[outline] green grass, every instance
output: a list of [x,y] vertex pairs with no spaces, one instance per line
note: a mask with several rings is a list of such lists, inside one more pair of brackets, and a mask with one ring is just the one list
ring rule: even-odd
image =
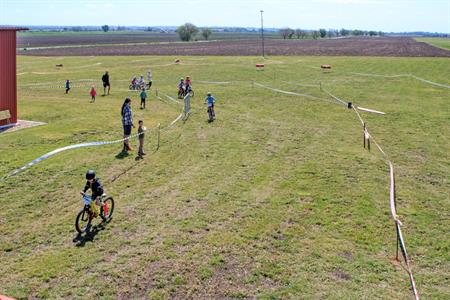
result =
[[[161,148],[155,152],[156,136],[153,130],[146,135],[146,158],[136,162],[133,155],[118,160],[121,144],[66,151],[46,160],[0,184],[0,293],[19,298],[228,298],[284,299],[288,298],[361,299],[406,299],[411,297],[407,272],[393,261],[396,246],[394,226],[389,209],[388,168],[374,148],[369,152],[362,148],[362,131],[354,113],[341,106],[278,93],[251,86],[252,80],[285,90],[327,98],[318,88],[297,86],[286,82],[314,84],[320,83],[338,97],[362,106],[386,112],[385,116],[362,113],[369,129],[395,164],[397,175],[398,209],[419,292],[423,299],[445,299],[450,297],[448,271],[450,267],[448,175],[450,171],[448,144],[450,136],[449,90],[434,87],[410,78],[390,79],[352,76],[350,72],[389,74],[411,73],[435,82],[449,84],[450,60],[435,58],[274,57],[266,61],[266,71],[257,72],[253,66],[262,59],[253,57],[203,57],[181,58],[183,65],[169,65],[175,57],[18,57],[18,92],[20,119],[48,122],[43,126],[0,135],[0,174],[5,174],[58,147],[89,141],[118,139],[121,135],[119,110],[125,96],[132,96],[135,119],[143,119],[147,128],[170,123],[181,111],[178,105],[157,100],[152,90],[147,110],[139,111],[137,94],[127,91],[129,77],[152,68],[155,86],[160,92],[175,96],[177,79],[185,74],[192,77],[196,94],[192,104],[193,113],[186,123],[180,122],[161,134]],[[90,241],[78,248],[73,242],[75,217],[82,204],[79,194],[86,169],[95,169],[106,189],[116,200],[114,219]],[[97,98],[96,104],[89,103],[89,79],[99,80],[106,69],[110,71],[112,82],[111,96]],[[209,125],[202,98],[210,90],[217,99],[217,120]],[[62,88],[31,85],[36,83],[63,84],[66,78],[84,85],[65,96]],[[333,65],[332,73],[322,73],[318,66],[324,63]],[[200,81],[236,81],[227,85],[200,84]],[[60,71],[53,67],[58,63],[65,64]],[[94,82],[101,95],[100,82]]]
[[433,45],[433,46],[445,49],[450,50],[450,38],[415,38],[417,41],[422,42],[424,42]]

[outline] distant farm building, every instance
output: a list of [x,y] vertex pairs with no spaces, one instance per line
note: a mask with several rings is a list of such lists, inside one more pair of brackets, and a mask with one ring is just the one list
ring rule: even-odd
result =
[[28,30],[27,28],[9,27],[0,27],[0,102],[0,126],[9,125],[14,125],[17,121],[17,101],[16,78],[16,31]]

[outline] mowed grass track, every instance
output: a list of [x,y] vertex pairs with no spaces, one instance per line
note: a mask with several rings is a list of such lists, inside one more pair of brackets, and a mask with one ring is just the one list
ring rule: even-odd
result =
[[424,42],[433,45],[433,46],[445,49],[450,50],[450,38],[415,38],[417,41],[422,42]]
[[[167,125],[179,114],[181,107],[173,103],[156,99],[154,89],[174,97],[179,76],[191,75],[196,93],[192,103],[193,113],[185,124],[180,122],[161,134],[161,148],[155,153],[156,132],[146,134],[146,158],[136,163],[133,155],[118,160],[121,144],[67,151],[46,160],[16,176],[0,183],[0,260],[1,264],[0,293],[19,298],[235,298],[406,299],[411,297],[407,272],[394,261],[396,238],[389,207],[388,168],[372,144],[372,152],[362,149],[362,130],[354,113],[342,106],[274,92],[252,86],[251,80],[284,90],[329,98],[318,89],[319,82],[336,96],[362,106],[384,111],[386,116],[363,114],[369,129],[395,164],[397,175],[398,210],[404,225],[403,229],[420,295],[425,299],[450,298],[449,269],[449,142],[450,135],[449,90],[434,87],[410,78],[357,77],[349,73],[358,72],[390,75],[408,73],[448,85],[450,63],[448,59],[416,58],[274,57],[266,61],[266,70],[258,73],[253,66],[262,59],[251,57],[207,57],[181,58],[183,65],[171,65],[175,57],[18,57],[19,110],[21,119],[47,122],[47,125],[0,135],[0,174],[5,174],[58,147],[89,141],[118,139],[122,134],[119,111],[124,98],[131,95],[135,120],[143,118],[146,126]],[[79,192],[84,185],[84,173],[91,168],[96,170],[108,193],[116,199],[114,219],[91,240],[78,247],[73,242],[75,217],[82,204]],[[154,83],[146,111],[138,110],[138,94],[127,91],[129,77],[145,73],[148,68],[153,69]],[[210,90],[216,98],[217,121],[209,125],[202,98]],[[111,96],[101,97],[100,76],[109,69],[112,83]],[[85,79],[95,79],[99,95],[95,104],[89,103],[89,82]],[[63,85],[65,79],[72,79],[74,87],[69,95],[51,85]],[[322,73],[319,67],[323,63],[333,64],[332,73]],[[201,80],[234,83],[226,84],[201,84]],[[318,87],[302,87],[292,83],[314,84]],[[60,63],[65,65],[60,71],[53,67]]]

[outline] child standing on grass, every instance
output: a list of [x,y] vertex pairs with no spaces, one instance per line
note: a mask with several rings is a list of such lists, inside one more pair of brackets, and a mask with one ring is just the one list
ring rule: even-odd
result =
[[141,101],[140,108],[141,109],[145,109],[146,106],[146,102],[147,94],[144,87],[143,89],[142,87],[142,90],[140,94]]
[[138,156],[139,158],[143,158],[143,155],[146,155],[143,148],[144,146],[144,137],[146,129],[147,128],[143,126],[143,121],[141,120],[140,119],[138,123],[139,145]]
[[91,102],[95,102],[95,98],[97,93],[94,86],[92,86],[90,92],[91,98]]
[[68,79],[67,78],[65,86],[66,88],[65,94],[69,94],[68,93],[70,89],[70,80]]

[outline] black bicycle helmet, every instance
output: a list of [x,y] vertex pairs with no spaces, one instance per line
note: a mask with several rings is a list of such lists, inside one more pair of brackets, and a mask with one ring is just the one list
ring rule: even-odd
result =
[[94,177],[96,176],[94,171],[92,170],[88,170],[86,174],[86,179],[88,180],[96,178]]

